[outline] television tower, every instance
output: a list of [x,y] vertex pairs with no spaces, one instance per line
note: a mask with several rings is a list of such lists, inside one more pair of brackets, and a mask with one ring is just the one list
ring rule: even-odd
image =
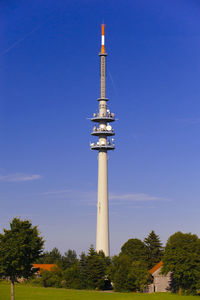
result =
[[97,143],[90,143],[91,150],[98,150],[98,191],[97,214],[97,220],[96,243],[96,252],[102,250],[106,256],[110,256],[109,243],[109,224],[108,201],[108,186],[107,163],[107,150],[114,150],[115,147],[113,142],[114,138],[108,139],[108,137],[113,137],[115,133],[110,124],[111,122],[115,121],[115,115],[107,108],[106,87],[105,81],[106,75],[106,57],[107,55],[105,51],[105,26],[104,24],[100,26],[102,31],[101,36],[101,52],[99,53],[101,65],[100,92],[100,97],[98,100],[99,104],[99,108],[98,112],[94,113],[91,121],[96,123],[91,134],[93,136],[99,137]]

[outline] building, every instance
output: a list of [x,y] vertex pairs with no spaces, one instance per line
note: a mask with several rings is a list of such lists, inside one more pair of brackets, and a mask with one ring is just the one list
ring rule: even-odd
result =
[[153,283],[147,286],[144,290],[145,293],[162,292],[168,292],[171,280],[171,274],[170,272],[166,275],[161,274],[161,270],[163,263],[162,261],[161,261],[149,271],[153,278]]
[[36,272],[35,271],[36,275],[40,276],[41,271],[50,271],[54,270],[57,266],[54,264],[33,264],[33,268],[37,271]]
[[100,85],[100,98],[98,99],[99,105],[98,112],[94,113],[91,121],[96,123],[91,134],[93,136],[97,136],[99,141],[90,143],[90,150],[98,150],[98,190],[97,213],[97,220],[96,243],[96,250],[97,252],[102,250],[106,256],[110,256],[109,243],[109,224],[108,201],[108,186],[107,163],[108,158],[107,155],[107,151],[114,150],[115,147],[113,141],[114,131],[110,123],[115,121],[115,117],[114,113],[111,113],[107,106],[108,99],[106,97],[106,57],[107,55],[105,51],[105,25],[102,25],[101,42],[101,52],[99,53],[101,66]]

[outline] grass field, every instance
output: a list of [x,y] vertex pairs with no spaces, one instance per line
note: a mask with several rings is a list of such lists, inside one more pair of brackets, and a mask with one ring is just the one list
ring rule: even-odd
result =
[[[121,293],[116,293],[89,291],[70,290],[64,289],[45,288],[35,287],[17,284],[15,289],[16,295],[16,300],[132,300],[176,300],[181,298],[181,300],[195,300],[200,299],[198,296],[180,296],[166,293],[150,294]],[[10,286],[6,283],[0,283],[0,300],[10,300]]]

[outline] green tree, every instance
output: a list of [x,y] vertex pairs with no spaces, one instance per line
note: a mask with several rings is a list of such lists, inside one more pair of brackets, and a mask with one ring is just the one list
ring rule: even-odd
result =
[[40,237],[39,232],[37,226],[33,227],[31,222],[27,220],[21,220],[18,218],[14,218],[10,224],[10,229],[4,229],[2,234],[0,234],[0,274],[4,276],[9,277],[11,282],[11,300],[14,300],[14,284],[17,279],[22,277],[27,278],[31,276],[33,272],[32,268],[32,264],[38,259],[41,254],[43,250],[44,241],[42,237]]
[[131,278],[132,286],[133,284],[132,289],[133,291],[137,291],[142,292],[144,288],[147,284],[150,284],[152,279],[147,267],[146,263],[138,261],[134,262],[133,261],[131,265],[131,269],[129,272],[128,277],[129,281]]
[[76,264],[77,264],[78,261],[76,252],[74,251],[76,250],[73,250],[69,249],[68,251],[64,253],[64,256],[62,256],[62,266],[64,270],[68,268],[74,267],[72,266]]
[[132,261],[132,259],[127,255],[122,254],[118,256],[114,256],[112,259],[112,263],[110,269],[110,274],[112,282],[113,282],[115,291],[123,292],[124,291],[142,291],[145,286],[151,281],[150,275],[148,271],[146,263],[138,261]]
[[56,264],[60,265],[62,262],[62,256],[59,250],[55,247],[50,251],[48,252],[49,251],[44,252],[42,256],[36,261],[36,263],[51,264]]
[[131,258],[127,255],[121,255],[117,256],[114,256],[112,259],[112,263],[110,267],[110,271],[111,281],[113,282],[114,286],[114,290],[117,291],[121,292],[124,291],[131,291],[132,289],[132,283],[130,279],[128,277],[130,270],[131,262]]
[[148,259],[147,254],[147,250],[145,244],[139,239],[130,239],[121,247],[121,251],[120,255],[126,255],[130,257],[131,259],[131,261],[138,261],[147,262]]
[[86,289],[87,287],[88,270],[87,265],[87,257],[85,253],[83,251],[80,256],[78,267],[79,268],[80,284],[80,289]]
[[163,254],[163,249],[162,244],[158,235],[156,235],[154,231],[151,231],[148,236],[144,239],[144,242],[146,246],[147,252],[148,268],[150,269],[156,265],[157,263],[161,261]]
[[55,266],[51,271],[45,270],[41,271],[41,276],[40,281],[44,287],[54,287],[58,288],[62,287],[62,283],[63,275],[62,271],[59,267]]
[[88,253],[86,261],[87,269],[87,275],[88,273],[87,282],[87,287],[90,288],[95,289],[97,288],[102,289],[104,288],[104,284],[106,272],[106,264],[104,259],[102,256],[102,254],[98,254],[94,249],[93,246],[91,246]]
[[65,287],[68,288],[76,289],[80,289],[82,288],[80,276],[80,270],[78,266],[78,263],[74,264],[73,265],[73,266],[67,268],[64,272],[63,279],[64,277],[65,283]]
[[110,287],[110,282],[106,276],[107,268],[110,263],[110,259],[105,256],[103,252],[97,253],[92,245],[89,250],[86,256],[85,253],[81,253],[79,261],[76,257],[75,252],[71,251],[66,254],[66,258],[71,258],[66,260],[67,264],[65,265],[67,266],[63,274],[64,284],[67,288],[88,289],[105,289]]
[[163,265],[162,272],[165,274],[172,271],[173,283],[173,290],[181,292],[182,291],[189,293],[195,293],[200,287],[200,242],[199,238],[195,235],[190,233],[185,234],[181,232],[177,232],[170,237],[167,242],[163,258]]

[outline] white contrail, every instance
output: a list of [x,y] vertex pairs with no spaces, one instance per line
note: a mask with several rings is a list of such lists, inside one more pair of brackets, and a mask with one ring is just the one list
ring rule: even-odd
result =
[[41,27],[41,25],[38,26],[28,33],[26,34],[21,38],[15,42],[9,47],[2,52],[1,51],[0,56],[2,56],[6,54],[12,49],[18,45],[28,37],[31,35]]
[[119,96],[117,88],[112,77],[111,73],[109,71],[109,74],[113,87],[114,90],[116,95]]
[[2,56],[6,54],[11,50],[21,43],[23,41],[28,37],[30,36],[39,29],[40,29],[40,27],[46,23],[55,16],[51,16],[51,14],[50,14],[46,21],[41,24],[33,29],[33,30],[24,35],[23,37],[19,39],[15,42],[9,47],[0,53],[0,56]]

